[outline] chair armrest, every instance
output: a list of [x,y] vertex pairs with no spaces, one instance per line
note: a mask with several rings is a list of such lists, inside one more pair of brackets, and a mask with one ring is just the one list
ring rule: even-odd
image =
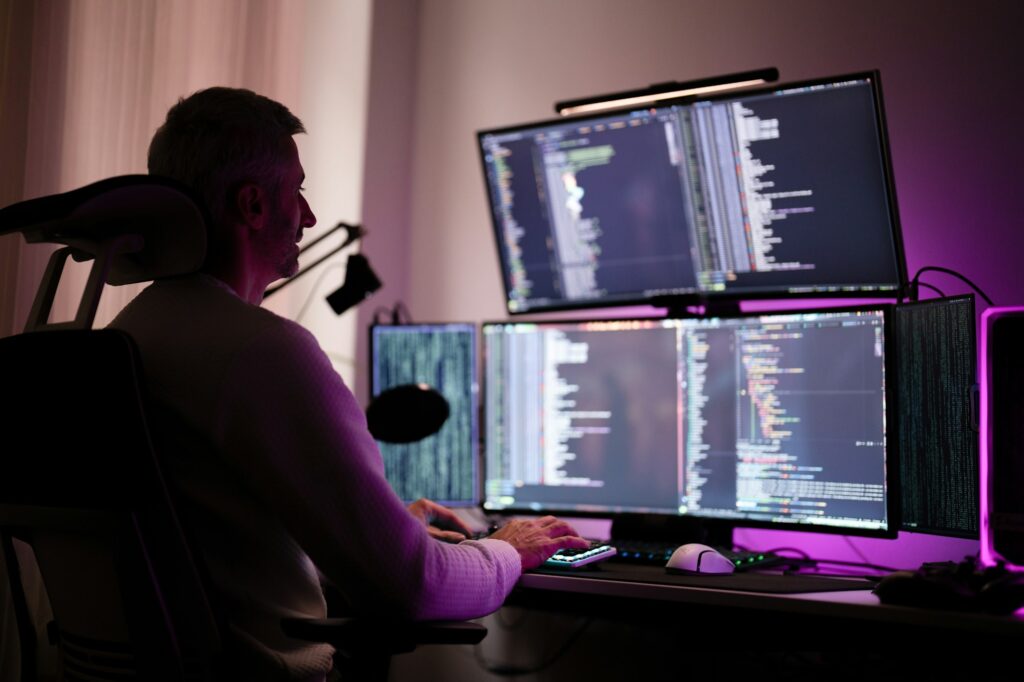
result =
[[329,643],[342,651],[394,654],[410,652],[418,645],[445,644],[477,644],[487,635],[487,628],[477,623],[465,621],[435,621],[413,622],[372,620],[364,618],[286,618],[281,621],[282,631],[288,636],[299,640]]

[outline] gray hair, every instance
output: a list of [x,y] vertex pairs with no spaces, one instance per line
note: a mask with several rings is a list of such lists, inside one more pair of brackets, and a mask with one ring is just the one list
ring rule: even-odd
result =
[[148,153],[148,166],[150,174],[172,178],[191,188],[203,203],[212,223],[209,227],[209,259],[222,251],[225,229],[239,216],[233,200],[234,192],[245,183],[256,182],[275,192],[281,180],[281,164],[293,135],[306,132],[302,122],[282,104],[248,90],[213,86],[179,100],[168,112],[166,120],[153,136]]

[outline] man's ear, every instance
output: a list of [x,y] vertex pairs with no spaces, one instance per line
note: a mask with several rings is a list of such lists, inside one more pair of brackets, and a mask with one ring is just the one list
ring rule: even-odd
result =
[[268,209],[267,197],[262,187],[253,183],[245,183],[235,193],[236,208],[243,223],[250,229],[261,230],[266,220]]

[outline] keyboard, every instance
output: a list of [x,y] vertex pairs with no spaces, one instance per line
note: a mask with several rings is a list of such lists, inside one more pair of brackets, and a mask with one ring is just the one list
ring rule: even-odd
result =
[[[664,566],[679,545],[675,543],[643,541],[634,541],[614,539],[610,541],[618,551],[612,560],[619,562]],[[737,571],[742,571],[770,567],[784,562],[784,558],[769,552],[740,551],[718,547],[714,547],[717,551],[734,563]]]
[[582,549],[563,549],[558,551],[542,565],[547,568],[575,568],[612,558],[618,550],[606,542],[591,542],[590,547]]

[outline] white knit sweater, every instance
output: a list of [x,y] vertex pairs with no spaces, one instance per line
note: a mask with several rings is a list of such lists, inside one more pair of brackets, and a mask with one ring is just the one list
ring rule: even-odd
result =
[[384,477],[382,460],[359,405],[311,334],[297,324],[241,300],[228,286],[209,276],[197,275],[153,283],[124,309],[110,326],[129,332],[140,349],[146,384],[153,406],[153,431],[170,479],[183,494],[182,519],[195,536],[242,656],[240,662],[254,679],[305,679],[318,677],[330,668],[332,647],[289,640],[279,631],[281,617],[326,615],[316,568],[342,589],[358,611],[420,619],[459,619],[481,616],[497,609],[521,574],[518,554],[509,544],[496,540],[468,541],[455,545],[434,541],[393,492]]

